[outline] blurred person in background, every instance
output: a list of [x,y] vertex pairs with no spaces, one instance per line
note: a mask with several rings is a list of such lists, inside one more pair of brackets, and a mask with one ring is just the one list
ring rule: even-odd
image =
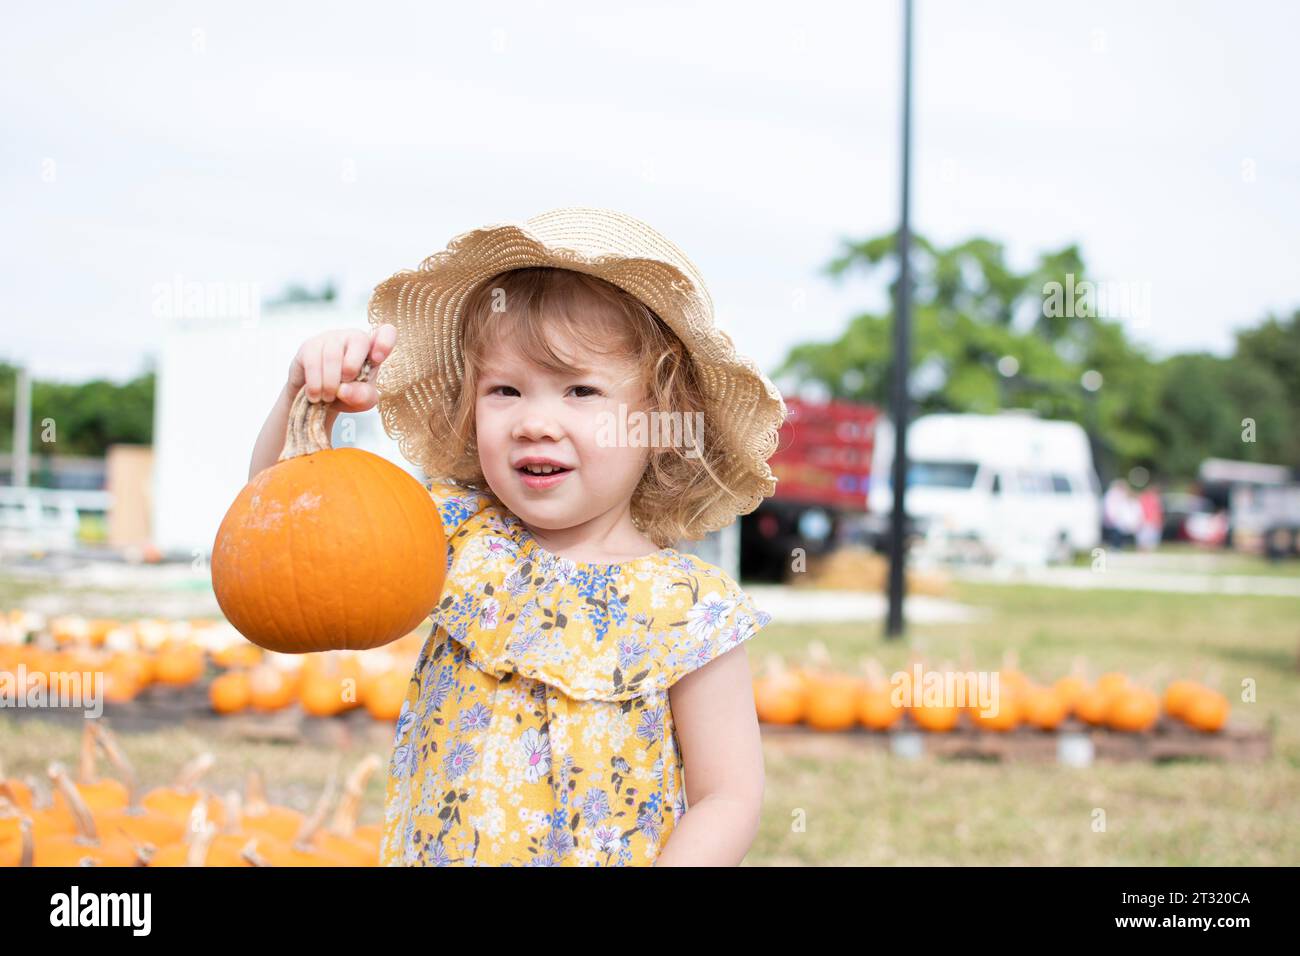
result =
[[1137,543],[1139,548],[1145,551],[1152,551],[1159,545],[1162,534],[1164,517],[1160,493],[1155,483],[1151,483],[1143,490],[1138,499],[1140,522],[1137,534]]
[[1141,508],[1126,480],[1117,477],[1111,482],[1103,499],[1103,539],[1113,547],[1120,548],[1136,541],[1137,533],[1141,523]]

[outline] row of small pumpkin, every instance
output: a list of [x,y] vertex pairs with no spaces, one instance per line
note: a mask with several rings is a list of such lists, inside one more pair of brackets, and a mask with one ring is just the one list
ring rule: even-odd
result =
[[27,686],[44,683],[41,692],[47,691],[53,674],[102,673],[104,696],[110,703],[127,703],[151,686],[182,688],[197,684],[213,669],[223,672],[209,685],[209,698],[214,712],[230,715],[248,710],[269,713],[298,704],[312,716],[331,716],[362,706],[378,720],[394,720],[399,712],[416,656],[426,636],[417,631],[377,651],[289,655],[263,651],[243,638],[225,621],[142,619],[123,621],[66,616],[46,620],[32,612],[14,611],[0,619],[0,671],[26,674]]
[[250,711],[270,713],[296,705],[312,717],[334,717],[352,709],[363,708],[376,720],[392,722],[397,719],[406,696],[415,658],[380,651],[362,652],[329,651],[302,655],[296,667],[278,667],[264,663],[248,669],[232,669],[213,680],[209,688],[209,698],[214,712],[225,715]]
[[[1081,668],[1048,684],[1035,682],[1017,668],[1011,656],[999,672],[999,694],[995,713],[987,713],[979,706],[962,706],[927,700],[919,687],[913,701],[911,668],[889,680],[875,660],[862,659],[862,676],[838,672],[830,667],[823,647],[813,643],[811,664],[789,668],[776,656],[769,657],[765,673],[754,680],[754,694],[759,720],[771,724],[804,724],[816,730],[843,731],[859,726],[878,731],[891,730],[906,719],[922,730],[941,733],[955,729],[964,717],[976,728],[1004,732],[1023,725],[1052,732],[1073,716],[1088,725],[1126,732],[1150,731],[1163,713],[1207,734],[1220,731],[1226,725],[1231,708],[1225,695],[1200,682],[1184,679],[1169,682],[1161,695],[1148,684],[1120,672],[1109,672],[1090,682]],[[943,667],[936,673],[942,678],[952,670]],[[911,701],[911,706],[896,706],[895,701]]]
[[[133,768],[112,735],[99,720],[86,720],[78,777],[74,780],[60,762],[50,764],[48,774],[51,790],[33,776],[20,779],[0,777],[0,866],[375,866],[379,857],[380,827],[357,825],[364,785],[380,764],[379,757],[368,756],[352,771],[336,804],[333,775],[310,815],[267,801],[260,774],[251,773],[243,795],[233,789],[221,800],[200,786],[200,778],[214,763],[210,754],[203,754],[184,766],[173,784],[142,791]],[[115,767],[115,776],[99,776],[96,771],[96,747],[103,751]]]

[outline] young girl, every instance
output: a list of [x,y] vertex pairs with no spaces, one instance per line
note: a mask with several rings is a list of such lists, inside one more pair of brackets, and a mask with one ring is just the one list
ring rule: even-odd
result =
[[[426,475],[449,542],[446,583],[397,724],[387,786],[382,862],[389,865],[736,865],[744,858],[758,827],[764,775],[748,662],[742,645],[770,620],[724,571],[672,545],[729,524],[775,490],[768,462],[787,409],[774,387],[712,322],[712,305],[697,270],[677,247],[639,220],[606,210],[567,209],[464,233],[414,271],[398,273],[377,288],[369,306],[372,331],[334,331],[307,340],[294,360],[283,396],[259,438],[252,473],[275,462],[291,399],[304,384],[314,401],[332,402],[331,413],[379,408],[385,427]],[[355,382],[365,360],[380,368],[377,384]]]

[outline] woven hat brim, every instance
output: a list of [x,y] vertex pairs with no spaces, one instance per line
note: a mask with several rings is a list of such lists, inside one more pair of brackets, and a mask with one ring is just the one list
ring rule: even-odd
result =
[[738,493],[738,500],[720,502],[694,522],[687,536],[696,536],[726,526],[739,514],[750,513],[777,485],[767,461],[776,449],[779,429],[788,412],[780,393],[751,360],[737,354],[732,338],[713,324],[712,306],[697,269],[678,248],[642,222],[612,211],[575,208],[552,212],[523,223],[501,223],[471,230],[454,238],[445,249],[425,259],[416,270],[400,271],[376,287],[368,309],[372,327],[391,322],[398,330],[398,345],[380,369],[377,384],[380,415],[386,432],[397,441],[404,456],[432,477],[456,477],[464,457],[449,420],[464,377],[463,358],[459,346],[464,302],[481,285],[511,269],[544,266],[568,269],[609,281],[646,303],[679,336],[691,354],[707,399],[706,419],[722,430],[728,453],[719,477]]

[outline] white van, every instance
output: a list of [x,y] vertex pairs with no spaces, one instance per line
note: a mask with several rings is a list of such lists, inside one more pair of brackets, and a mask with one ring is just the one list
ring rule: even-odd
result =
[[[1101,533],[1101,490],[1086,432],[1075,422],[1042,420],[1031,412],[1008,411],[993,415],[933,414],[915,419],[908,431],[909,480],[906,507],[916,532],[926,537],[922,547],[946,557],[971,556],[978,559],[1030,563],[1066,560],[1075,552],[1091,550],[1099,544]],[[891,479],[894,438],[892,423],[882,419],[877,428],[868,493],[868,510],[873,527],[887,529],[893,502]]]

